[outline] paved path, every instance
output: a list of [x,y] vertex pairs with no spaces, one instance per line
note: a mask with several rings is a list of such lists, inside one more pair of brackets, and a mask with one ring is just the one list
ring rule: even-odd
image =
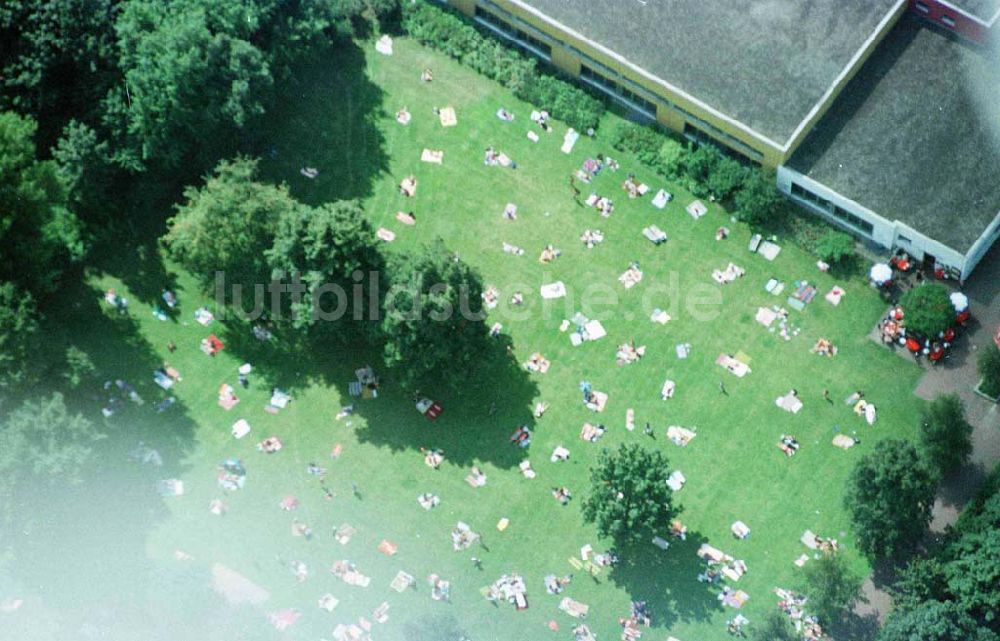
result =
[[[979,350],[991,344],[994,333],[1000,324],[1000,245],[996,245],[987,255],[963,290],[970,297],[974,320],[966,330],[945,362],[931,367],[924,358],[917,362],[926,371],[915,390],[917,396],[930,400],[941,394],[957,393],[964,403],[967,419],[974,428],[972,436],[973,452],[967,464],[943,480],[935,502],[930,530],[933,537],[942,534],[948,526],[954,524],[963,506],[977,491],[986,477],[1000,462],[1000,410],[998,406],[980,397],[973,391],[979,380],[976,363]],[[865,618],[876,617],[881,622],[891,608],[891,597],[879,587],[885,582],[869,577],[863,587],[863,596],[867,603],[860,603],[855,609],[856,614]],[[898,348],[901,358],[910,358],[905,349]]]

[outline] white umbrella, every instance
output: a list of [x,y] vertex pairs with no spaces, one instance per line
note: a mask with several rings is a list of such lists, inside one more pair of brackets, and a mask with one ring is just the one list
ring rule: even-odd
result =
[[967,296],[960,292],[954,292],[949,295],[956,312],[962,312],[968,309],[969,305],[969,301]]
[[880,285],[885,283],[891,280],[893,275],[892,269],[888,264],[882,263],[877,263],[870,269],[870,276],[871,280]]

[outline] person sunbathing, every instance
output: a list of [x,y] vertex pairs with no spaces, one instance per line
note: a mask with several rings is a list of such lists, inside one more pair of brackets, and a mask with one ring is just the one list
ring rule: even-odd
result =
[[399,190],[401,194],[406,197],[410,197],[414,196],[417,185],[417,181],[414,175],[409,175],[402,180],[400,184]]
[[433,73],[430,68],[426,68],[421,74],[420,78],[422,82],[429,82],[433,81]]
[[823,356],[831,357],[836,354],[837,350],[835,346],[828,340],[824,338],[820,338],[811,350],[811,352]]
[[779,446],[786,455],[790,457],[797,453],[800,446],[799,442],[793,436],[782,434],[780,439]]
[[496,111],[496,116],[503,121],[509,122],[514,120],[514,116],[512,113],[501,107]]
[[551,262],[560,256],[561,252],[550,244],[545,247],[542,251],[539,260],[541,263],[546,264]]
[[444,461],[443,451],[438,449],[426,450],[422,449],[425,453],[425,463],[436,470]]
[[529,371],[541,371],[548,368],[549,362],[539,353],[537,352],[532,354],[525,366]]
[[518,306],[522,305],[524,301],[523,298],[523,294],[520,292],[514,292],[510,299],[510,304],[513,306]]
[[553,496],[560,504],[565,505],[568,503],[571,498],[571,494],[568,488],[564,487],[553,488]]
[[257,444],[257,450],[270,454],[282,450],[282,442],[277,437],[271,436]]
[[395,113],[395,117],[397,121],[401,124],[408,124],[411,119],[411,115],[405,106]]
[[531,431],[525,426],[523,425],[518,427],[510,437],[510,442],[515,444],[522,448],[526,447],[530,444],[531,436]]

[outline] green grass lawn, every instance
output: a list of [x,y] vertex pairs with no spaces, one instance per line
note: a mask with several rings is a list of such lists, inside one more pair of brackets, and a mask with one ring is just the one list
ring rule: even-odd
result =
[[[442,389],[424,389],[446,408],[433,424],[416,414],[409,397],[387,380],[379,399],[358,402],[355,416],[337,422],[354,369],[378,358],[349,344],[306,355],[285,343],[258,345],[239,323],[200,327],[191,314],[203,302],[190,275],[168,264],[183,302],[177,320],[159,322],[150,315],[151,295],[135,293],[128,320],[97,307],[101,290],[135,280],[127,270],[92,275],[91,287],[65,296],[66,337],[89,351],[105,377],[125,377],[139,385],[148,403],[112,418],[88,495],[68,490],[62,510],[74,515],[75,545],[29,565],[40,576],[58,576],[71,555],[83,568],[36,593],[43,597],[90,591],[95,601],[133,593],[180,638],[208,626],[250,638],[275,638],[262,613],[288,607],[301,608],[303,619],[283,635],[289,639],[329,638],[334,625],[366,616],[383,601],[391,603],[389,622],[374,631],[375,640],[514,639],[568,638],[575,621],[556,609],[560,597],[545,594],[542,576],[572,572],[568,561],[587,542],[602,551],[610,545],[580,520],[579,503],[588,490],[588,468],[601,447],[636,441],[662,450],[689,481],[676,496],[690,535],[664,552],[649,544],[593,580],[579,571],[564,594],[592,606],[586,623],[603,639],[618,638],[617,617],[627,615],[630,599],[649,600],[655,620],[650,639],[725,639],[725,621],[736,614],[695,578],[702,567],[694,552],[705,541],[747,562],[750,570],[736,586],[752,597],[742,611],[753,623],[776,605],[774,586],[797,587],[803,530],[837,538],[859,572],[868,569],[856,554],[840,495],[851,466],[885,437],[912,438],[921,406],[912,393],[920,371],[866,338],[884,304],[864,282],[819,273],[813,258],[787,243],[773,263],[746,251],[749,231],[715,206],[697,222],[683,210],[693,197],[610,148],[607,141],[618,117],[609,114],[595,139],[581,138],[570,155],[561,153],[563,124],[535,144],[527,139],[531,106],[441,55],[400,38],[393,57],[378,56],[369,42],[341,67],[322,59],[300,70],[283,109],[260,135],[277,152],[261,161],[267,177],[287,182],[298,197],[312,203],[340,197],[361,197],[373,223],[397,232],[387,251],[403,251],[439,236],[506,298],[522,290],[527,304],[515,314],[495,310],[520,362],[539,350],[553,363],[547,374],[514,378],[489,371]],[[801,333],[786,342],[753,321],[757,307],[785,303],[763,290],[772,275],[787,284],[805,278],[819,287],[816,301],[789,316]],[[592,190],[615,199],[615,213],[607,219],[573,202],[567,178],[587,157],[614,155],[622,169],[598,175]],[[272,593],[264,607],[225,608],[207,585],[213,563],[226,564]],[[484,601],[478,589],[510,571],[525,576],[530,608],[523,612]],[[150,407],[163,394],[150,383],[151,370],[164,358],[182,372],[178,406],[159,416]],[[603,322],[609,336],[574,348],[559,323],[579,310]],[[227,413],[215,403],[222,382],[236,383],[236,367],[246,359],[257,367],[239,405]],[[245,490],[226,494],[216,486],[215,465],[226,457],[242,458],[249,471]],[[655,190],[663,186],[676,196],[663,212],[651,207],[651,195],[630,201],[619,185],[631,171]],[[452,552],[449,531],[461,519],[483,533],[486,549]],[[164,470],[129,465],[124,454],[141,439],[164,452]],[[368,589],[347,586],[328,572],[336,559],[351,559],[373,581]],[[842,400],[859,388],[879,407],[879,421],[869,428]],[[605,413],[594,415],[581,404],[578,383],[586,379],[611,396]],[[749,354],[752,373],[738,379],[713,363],[720,352]],[[161,501],[151,489],[154,481],[168,475],[184,479],[186,495]],[[262,411],[274,383],[291,390],[296,400],[277,416]],[[434,571],[452,582],[452,603],[432,602],[425,578]],[[641,362],[616,367],[616,345],[631,340],[648,348]],[[746,268],[746,276],[724,287],[713,283],[710,272],[731,262]],[[558,279],[566,283],[570,297],[543,307],[537,288]],[[483,166],[482,153],[490,145],[517,160],[517,170]],[[198,350],[199,340],[213,330],[228,343],[224,353],[209,359]],[[774,399],[795,387],[806,407],[795,416],[775,407]],[[524,422],[536,431],[529,451],[513,448],[506,436]],[[665,439],[671,423],[697,429],[697,437],[684,449]],[[305,467],[313,461],[330,469],[326,481],[337,496],[329,502]],[[387,587],[398,569],[417,576],[417,589],[398,595]],[[609,432],[595,445],[577,437],[584,421],[606,423]],[[437,472],[423,465],[419,447],[441,447],[448,459]],[[645,279],[627,291],[616,280],[632,261],[639,261]],[[285,449],[271,457],[254,451],[255,441],[272,434],[282,437]],[[277,559],[306,561],[312,576],[301,585]],[[832,360],[809,353],[818,337],[827,337],[841,348]],[[775,446],[781,433],[795,434],[803,447],[788,459]],[[837,430],[860,437],[860,445],[845,453],[829,444]],[[651,222],[666,231],[670,241],[656,248],[639,234]],[[458,113],[458,126],[443,129],[432,109],[451,105]],[[475,463],[489,476],[487,486],[474,490],[462,480]],[[32,542],[39,549],[56,536],[38,515]],[[334,542],[331,529],[346,522],[358,530],[346,547]],[[412,172],[420,181],[415,199],[403,199],[398,181]],[[291,536],[292,517],[308,523],[316,533],[312,542]],[[588,228],[604,231],[605,242],[588,251],[578,238]],[[342,601],[332,615],[316,608],[316,598],[329,591]],[[415,500],[425,490],[441,495],[442,505],[426,513]],[[240,417],[252,423],[252,435],[236,442],[228,429]],[[575,499],[562,507],[549,494],[554,485],[570,487]],[[735,541],[728,528],[739,519],[753,529],[749,540]],[[548,455],[560,443],[573,452],[569,463],[551,464]],[[419,162],[424,147],[445,151],[441,166]],[[848,291],[838,308],[822,299],[835,283]],[[648,321],[652,307],[666,308],[674,319],[664,326]],[[303,501],[296,513],[281,512],[277,504],[288,493]],[[658,390],[666,377],[677,381],[676,397],[662,402]],[[393,220],[397,210],[414,210],[418,224],[409,228]],[[536,259],[549,242],[563,255],[547,266]],[[208,503],[220,496],[230,508],[222,519],[209,513]],[[375,549],[384,538],[399,544],[399,553],[390,559]],[[414,115],[408,127],[396,124],[393,113],[405,105]],[[539,474],[529,482],[516,469],[524,456]],[[300,166],[316,166],[322,174],[313,182],[298,175]],[[540,421],[530,417],[536,399],[551,405]],[[634,408],[639,430],[624,430],[626,409]],[[519,205],[516,222],[500,216],[506,202]],[[524,257],[504,254],[503,241],[525,248]],[[675,344],[691,343],[689,359],[676,358]],[[517,114],[506,124],[493,114],[501,106]],[[424,67],[434,68],[434,83],[419,82]],[[713,236],[722,224],[733,233],[720,243]],[[327,453],[339,442],[344,454],[334,462]],[[184,563],[173,558],[179,548],[195,558]],[[494,528],[501,516],[511,520],[505,533]],[[544,625],[553,618],[562,630],[554,635]],[[653,439],[642,432],[646,420],[656,428]],[[483,559],[482,572],[471,565],[473,554]]]

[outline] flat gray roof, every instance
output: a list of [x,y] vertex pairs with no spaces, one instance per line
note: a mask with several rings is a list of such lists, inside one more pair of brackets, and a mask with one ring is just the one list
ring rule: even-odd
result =
[[533,9],[614,52],[639,67],[783,146],[899,0],[596,0],[512,0]]
[[890,220],[898,220],[960,252],[966,253],[1000,211],[1000,109],[1000,55],[978,48],[908,15],[895,27],[789,161],[787,165]]
[[1000,10],[1000,0],[948,0],[949,3],[982,20],[988,23]]

